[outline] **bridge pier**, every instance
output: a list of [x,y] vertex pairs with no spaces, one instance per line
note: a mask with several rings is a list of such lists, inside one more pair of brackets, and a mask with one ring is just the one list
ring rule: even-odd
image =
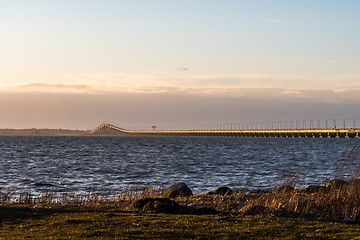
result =
[[329,138],[337,138],[337,133],[333,132],[334,133],[328,133]]
[[316,138],[321,138],[322,137],[321,134],[322,133],[316,132],[314,134],[313,132],[313,137]]
[[312,133],[306,132],[305,134],[305,138],[312,138]]
[[338,133],[338,137],[341,138],[345,138],[346,136],[346,134],[344,133]]
[[355,138],[356,137],[356,133],[352,132],[350,132],[349,134],[348,132],[348,137],[351,138]]
[[320,137],[323,138],[327,138],[328,137],[328,133],[326,133],[322,132],[321,134],[320,132]]

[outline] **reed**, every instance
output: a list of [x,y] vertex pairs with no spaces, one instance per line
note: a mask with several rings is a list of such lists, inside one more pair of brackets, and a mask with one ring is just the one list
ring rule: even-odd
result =
[[40,193],[34,193],[30,188],[25,191],[23,191],[16,193],[12,192],[0,191],[0,206],[17,206],[21,205],[26,206],[40,206],[49,207],[73,205],[79,205],[94,206],[98,205],[111,204],[115,205],[121,203],[126,203],[129,205],[133,202],[141,198],[160,197],[163,191],[161,188],[154,188],[151,184],[142,189],[134,188],[127,188],[120,192],[97,190],[99,191],[79,192],[57,192],[49,190],[44,190]]

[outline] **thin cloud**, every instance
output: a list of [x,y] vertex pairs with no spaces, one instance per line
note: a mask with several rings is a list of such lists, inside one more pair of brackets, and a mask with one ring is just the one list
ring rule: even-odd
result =
[[302,96],[302,92],[301,91],[291,90],[285,90],[282,92],[286,95],[293,96]]
[[[45,76],[40,78],[35,76],[27,78],[27,80],[37,84],[23,84],[24,91],[30,88],[34,90],[38,89],[42,91],[42,89],[49,90],[54,89],[54,91],[63,88],[63,91],[82,91],[86,92],[109,91],[125,91],[129,92],[147,88],[148,89],[161,87],[181,89],[182,88],[207,88],[218,89],[243,88],[276,88],[289,90],[323,90],[356,89],[360,88],[360,75],[307,76],[280,75],[274,74],[260,74],[256,73],[242,74],[230,74],[198,75],[194,74],[188,75],[165,73],[129,73],[96,72],[92,73],[66,74]],[[21,87],[12,85],[7,85],[8,92],[15,87]],[[5,86],[0,86],[0,90],[5,88]]]
[[287,101],[298,100],[306,101],[310,100],[320,102],[335,103],[339,104],[351,101],[360,101],[360,88],[356,89],[328,90],[302,90],[287,88],[232,87],[192,87],[164,86],[148,86],[126,87],[119,85],[105,86],[107,85],[85,85],[55,84],[32,83],[31,84],[15,86],[0,89],[4,93],[39,93],[62,94],[85,95],[96,95],[100,96],[113,95],[120,95],[124,94],[131,95],[156,95],[157,98],[162,95],[175,96],[204,96],[214,98],[218,97],[223,98],[263,99],[267,98],[272,99],[286,99]]
[[31,83],[29,84],[7,87],[2,88],[1,90],[7,92],[47,92],[51,93],[56,92],[71,92],[75,93],[86,92],[91,91],[93,86],[87,85],[64,84],[56,84],[36,83]]
[[[102,122],[112,122],[116,125],[124,127],[130,126],[163,125],[186,122],[195,123],[217,122],[221,123],[238,121],[242,122],[255,121],[264,121],[274,119],[324,119],[329,117],[324,114],[331,112],[338,120],[342,116],[351,117],[356,114],[360,103],[360,89],[350,89],[341,91],[327,90],[298,90],[282,88],[206,87],[179,87],[147,86],[132,88],[119,86],[87,85],[55,84],[34,83],[0,90],[0,106],[3,110],[1,125],[5,128],[55,128],[92,129]],[[121,111],[115,110],[121,107]]]
[[50,78],[53,83],[45,83],[41,81],[28,84],[7,86],[0,87],[0,93],[42,93],[90,95],[125,94],[132,95],[140,94],[157,95],[166,94],[170,96],[180,95],[217,97],[232,98],[249,98],[253,99],[257,98],[262,99],[267,97],[290,100],[298,99],[307,100],[315,100],[321,102],[328,102],[339,103],[353,101],[357,102],[360,98],[360,75],[349,75],[305,77],[277,75],[255,74],[227,75],[202,75],[184,76],[156,73],[141,74],[121,73],[86,73],[82,74],[73,74],[57,76]]

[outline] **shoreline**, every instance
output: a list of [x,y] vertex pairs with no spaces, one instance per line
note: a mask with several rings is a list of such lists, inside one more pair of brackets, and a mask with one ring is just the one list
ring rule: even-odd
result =
[[[137,203],[146,199],[159,200],[169,199],[160,197],[159,193],[145,192],[140,196],[133,198],[119,198],[111,200],[102,200],[94,194],[79,198],[80,202],[51,203],[51,195],[44,194],[41,201],[34,203],[20,202],[4,203],[2,198],[0,206],[0,238],[15,239],[31,238],[44,239],[83,239],[87,238],[96,239],[210,239],[265,239],[274,238],[297,239],[352,239],[360,237],[360,225],[358,221],[348,221],[344,219],[332,219],[322,218],[316,215],[296,214],[296,211],[286,211],[286,204],[289,199],[296,199],[299,193],[290,191],[254,194],[245,194],[237,193],[225,195],[219,194],[210,195],[202,194],[185,197],[172,198],[166,201],[179,206],[184,212],[167,212],[168,208],[161,208],[158,212],[156,204],[152,205],[146,204],[139,208]],[[324,196],[324,192],[308,193],[314,203],[319,196]],[[266,199],[270,201],[275,201],[275,205],[268,208],[262,205]],[[236,213],[227,210],[245,209]],[[333,189],[334,195],[339,189]],[[323,212],[327,214],[324,207]],[[333,197],[332,193],[329,197]]]
[[82,239],[88,238],[95,239],[155,239],[265,239],[274,238],[297,239],[352,239],[360,237],[360,203],[358,199],[360,195],[360,178],[355,178],[348,181],[333,179],[324,186],[310,186],[306,189],[300,190],[288,185],[284,185],[268,192],[242,192],[234,191],[226,187],[219,188],[215,191],[194,195],[186,190],[186,183],[175,184],[166,189],[156,189],[149,187],[140,192],[128,191],[121,192],[113,196],[106,193],[89,192],[83,195],[69,195],[65,193],[61,195],[57,195],[51,192],[44,192],[36,196],[26,192],[16,200],[11,199],[12,193],[0,192],[0,238],[17,239],[29,238]]
[[60,129],[41,129],[33,128],[31,129],[0,129],[0,136],[91,136],[90,131],[91,130],[80,130]]
[[[348,181],[334,178],[325,185],[310,185],[303,189],[296,188],[290,183],[269,190],[259,189],[255,191],[248,191],[242,188],[234,189],[225,186],[211,191],[194,194],[185,183],[175,183],[166,189],[149,186],[139,189],[128,189],[116,192],[108,191],[73,192],[55,192],[47,189],[37,193],[30,190],[23,192],[6,191],[5,189],[0,189],[0,207],[17,206],[44,207],[62,207],[70,205],[88,205],[104,203],[112,205],[121,203],[126,205],[128,209],[134,210],[137,201],[142,201],[149,198],[152,204],[140,207],[141,211],[148,212],[182,214],[205,208],[219,214],[242,215],[282,216],[307,217],[333,221],[345,221],[360,224],[360,202],[356,199],[360,198],[360,178],[353,178]],[[162,199],[169,199],[170,205],[162,209]]]

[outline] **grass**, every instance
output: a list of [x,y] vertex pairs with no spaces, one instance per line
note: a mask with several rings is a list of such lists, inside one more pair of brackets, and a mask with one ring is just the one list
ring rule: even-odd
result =
[[314,192],[292,188],[282,188],[277,191],[252,193],[239,191],[228,195],[200,194],[189,197],[180,197],[171,199],[184,208],[190,209],[209,208],[217,210],[217,214],[208,214],[201,215],[191,214],[187,211],[174,214],[165,214],[150,208],[137,209],[136,204],[138,200],[150,197],[159,197],[160,191],[148,188],[141,192],[126,192],[115,195],[92,193],[82,195],[56,194],[44,193],[39,196],[35,196],[29,193],[24,193],[15,201],[3,196],[0,209],[0,239],[23,239],[27,238],[40,239],[195,239],[360,239],[360,226],[358,217],[360,206],[358,185],[343,181],[341,186],[334,184],[330,186],[321,188]]
[[16,207],[0,208],[1,218],[0,239],[23,239],[27,238],[42,239],[84,239],[88,238],[95,239],[305,239],[360,239],[360,225],[335,222],[330,222],[300,218],[287,218],[256,216],[222,215],[179,215],[146,213],[135,211],[127,211],[105,204],[105,206],[64,206],[52,209],[44,208]]

